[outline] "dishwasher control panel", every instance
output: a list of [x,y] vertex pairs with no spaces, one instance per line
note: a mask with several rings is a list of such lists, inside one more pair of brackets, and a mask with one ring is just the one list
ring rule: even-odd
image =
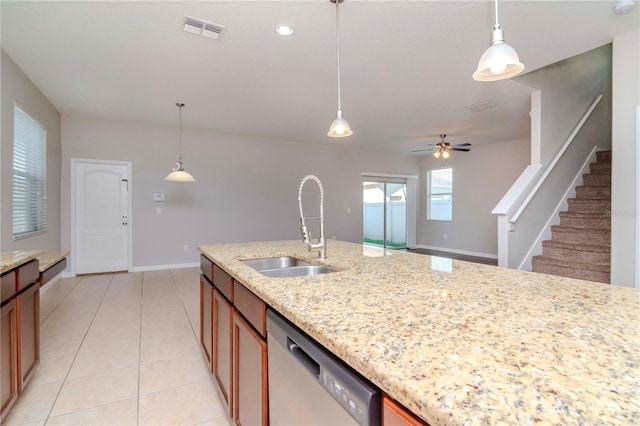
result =
[[321,375],[320,379],[322,385],[343,407],[347,411],[356,419],[359,424],[367,424],[368,418],[368,403],[364,401],[347,388],[348,387],[333,375],[325,368],[321,368]]

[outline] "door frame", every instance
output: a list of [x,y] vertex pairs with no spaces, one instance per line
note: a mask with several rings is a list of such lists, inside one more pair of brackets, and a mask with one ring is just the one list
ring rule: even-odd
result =
[[77,243],[76,239],[77,235],[76,228],[76,178],[77,180],[76,172],[77,164],[83,163],[117,165],[122,165],[127,166],[129,179],[128,181],[127,202],[127,215],[128,219],[127,234],[128,253],[127,256],[127,270],[131,273],[132,263],[132,229],[133,225],[132,202],[132,161],[94,159],[80,158],[71,158],[70,167],[71,167],[70,180],[70,225],[71,242],[70,240],[71,272],[72,276],[76,276],[77,260]]
[[[398,179],[406,179],[407,197],[407,213],[406,224],[407,228],[406,243],[406,248],[411,248],[416,246],[417,225],[418,189],[418,176],[406,174],[395,174],[375,172],[361,172],[361,177],[360,192],[362,196],[362,182],[367,179],[375,180],[378,179],[384,180],[385,178]],[[361,215],[361,221],[363,221],[363,215]],[[361,227],[364,225],[361,222]]]

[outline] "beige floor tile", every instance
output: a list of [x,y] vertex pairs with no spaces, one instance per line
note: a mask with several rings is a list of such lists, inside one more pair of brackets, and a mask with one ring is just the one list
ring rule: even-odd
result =
[[141,343],[141,362],[152,362],[171,358],[188,356],[200,352],[198,343],[193,334],[182,334],[159,339],[143,341]]
[[38,385],[58,382],[62,382],[66,377],[74,359],[74,355],[70,355],[68,356],[58,357],[41,359],[39,364],[35,371],[33,376],[29,383],[29,386],[33,386]]
[[129,349],[138,351],[140,344],[140,329],[132,326],[126,326],[119,328],[99,328],[95,329],[92,327],[87,334],[83,342],[79,352],[89,352],[105,350]]
[[219,417],[202,422],[195,425],[193,426],[231,426],[231,424],[228,419],[226,415],[224,415]]
[[54,417],[50,417],[47,421],[47,425],[118,425],[120,426],[137,424],[137,410],[138,398],[132,398],[68,414]]
[[188,356],[141,364],[140,369],[140,395],[146,394],[207,379],[211,376],[206,363],[201,353]]
[[173,297],[166,297],[151,299],[143,299],[142,308],[143,316],[145,313],[156,312],[164,312],[164,311],[183,307],[182,303],[178,296]]
[[141,396],[139,400],[139,425],[192,425],[223,416],[224,412],[212,382],[209,378],[199,382],[169,389]]
[[68,337],[66,336],[41,334],[40,345],[40,355],[41,359],[53,358],[58,357],[74,355],[77,353],[83,340],[84,336],[82,335]]
[[138,367],[139,363],[139,351],[132,347],[122,347],[114,349],[105,349],[97,351],[82,352],[78,353],[72,365],[67,378],[71,379],[98,374],[130,367]]
[[183,306],[175,306],[161,310],[156,311],[152,310],[146,310],[142,313],[141,322],[142,327],[157,326],[164,326],[179,323],[183,323],[188,320],[186,316],[186,312]]
[[74,379],[66,380],[54,405],[51,416],[56,416],[70,413],[119,401],[137,396],[138,392],[138,366]]
[[47,417],[51,408],[62,385],[62,382],[51,383],[31,386],[27,386],[24,391],[19,397],[2,424],[5,425],[18,425],[39,420]]
[[160,339],[170,338],[171,336],[184,335],[189,333],[193,333],[191,325],[185,314],[185,319],[180,321],[179,323],[164,325],[156,325],[142,328],[141,333],[141,339],[142,345],[148,342]]

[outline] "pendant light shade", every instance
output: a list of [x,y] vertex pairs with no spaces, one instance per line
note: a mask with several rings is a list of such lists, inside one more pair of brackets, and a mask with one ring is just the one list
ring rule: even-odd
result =
[[351,136],[353,133],[347,121],[342,117],[341,98],[340,64],[340,53],[339,30],[339,5],[343,0],[329,0],[336,5],[336,36],[337,58],[337,91],[338,105],[336,117],[331,124],[327,136],[335,138],[339,138]]
[[182,162],[182,108],[186,105],[183,103],[176,103],[176,105],[179,109],[179,157],[176,166],[171,173],[170,172],[164,180],[168,181],[177,182],[196,182],[192,175],[185,171]]
[[500,27],[498,20],[498,1],[495,0],[495,18],[496,22],[492,33],[490,45],[481,57],[479,61],[477,70],[473,73],[473,78],[478,81],[496,81],[512,77],[522,72],[525,67],[520,61],[516,52],[511,46],[504,42],[504,32]]

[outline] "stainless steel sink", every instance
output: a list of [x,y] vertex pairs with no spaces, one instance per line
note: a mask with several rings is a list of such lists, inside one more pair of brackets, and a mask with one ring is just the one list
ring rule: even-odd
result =
[[284,256],[280,257],[242,260],[243,263],[263,274],[270,277],[279,277],[283,278],[308,276],[336,272],[320,265],[315,265],[293,257]]
[[278,269],[271,269],[258,271],[263,274],[272,277],[278,277],[282,278],[299,277],[330,273],[335,271],[324,267],[316,265],[310,265],[306,266],[297,266]]
[[242,262],[247,265],[258,271],[266,270],[287,268],[299,266],[309,266],[312,264],[293,257],[284,256],[282,257],[265,258],[244,260]]

